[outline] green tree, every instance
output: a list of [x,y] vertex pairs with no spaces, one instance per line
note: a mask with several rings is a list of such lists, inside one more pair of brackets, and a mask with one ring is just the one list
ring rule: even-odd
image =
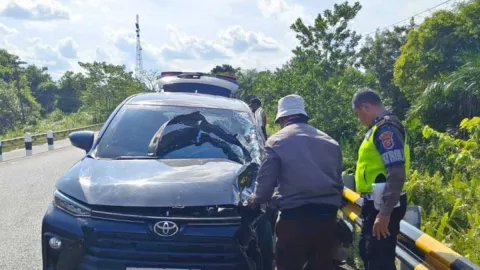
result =
[[15,80],[14,75],[13,65],[11,64],[18,58],[14,55],[9,53],[4,49],[0,49],[0,80],[9,83]]
[[86,90],[86,79],[84,75],[80,73],[75,73],[71,71],[67,71],[58,81],[58,95],[57,106],[62,112],[69,113],[75,112],[82,106],[81,99],[81,93]]
[[[466,55],[466,63],[457,70],[451,73],[445,78],[436,82],[431,83],[422,94],[413,108],[410,116],[419,118],[421,122],[426,124],[439,131],[445,131],[449,129],[455,129],[459,122],[465,118],[469,118],[480,115],[480,53],[475,54],[470,54]],[[442,121],[438,121],[440,116]]]
[[235,97],[241,99],[245,101],[248,101],[255,86],[256,80],[257,82],[258,71],[254,69],[245,69],[237,72],[236,76],[239,83],[239,88],[235,94]]
[[333,10],[326,10],[318,15],[313,25],[306,26],[300,18],[291,27],[301,44],[293,50],[294,56],[290,61],[273,73],[259,74],[255,87],[254,94],[263,100],[266,109],[269,114],[269,119],[273,119],[278,99],[285,95],[296,93],[304,97],[311,123],[339,140],[343,137],[352,139],[357,134],[358,124],[352,113],[351,104],[351,97],[356,90],[369,84],[368,79],[359,71],[352,66],[357,60],[356,47],[360,38],[355,31],[348,29],[348,24],[356,15],[362,6],[357,2],[351,5],[347,2],[340,4],[335,4]]
[[[348,29],[348,23],[357,15],[361,8],[360,2],[355,2],[352,6],[347,2],[339,4],[334,4],[333,10],[324,10],[323,15],[319,13],[313,25],[307,26],[299,18],[291,27],[300,43],[293,52],[296,57],[308,63],[317,65],[319,67],[320,75],[323,80],[327,80],[337,72],[341,72],[354,63],[358,57],[355,49],[361,37],[354,31]],[[311,68],[308,64],[306,68]]]
[[20,115],[21,113],[19,100],[15,89],[9,84],[4,81],[0,80],[0,134],[4,133],[9,129],[15,128],[15,126],[21,121]]
[[[35,125],[41,116],[41,106],[32,94],[29,86],[29,82],[25,74],[19,74],[20,77],[13,83],[17,89],[20,88],[20,91],[16,93],[18,93],[19,101],[21,102],[20,107],[26,117],[22,120],[22,124]],[[23,106],[23,111],[22,109]]]
[[151,91],[155,91],[158,90],[157,81],[161,73],[160,71],[156,69],[151,69],[153,70],[144,71],[142,75],[142,82],[145,86],[145,88]]
[[212,74],[234,74],[241,69],[237,68],[233,68],[232,66],[227,64],[223,64],[223,65],[220,66],[220,65],[215,66],[211,71]]
[[122,100],[131,95],[146,91],[142,84],[142,83],[135,79],[132,72],[127,72],[124,65],[114,65],[103,62],[86,63],[80,62],[79,65],[86,70],[86,91],[83,92],[82,99],[82,103],[85,109],[93,112],[96,118],[95,121],[103,121],[114,109]]
[[375,80],[376,88],[382,95],[386,104],[391,108],[393,112],[401,118],[404,116],[410,105],[404,95],[397,86],[393,83],[394,66],[396,59],[401,55],[400,47],[406,43],[408,32],[414,27],[413,18],[409,26],[396,27],[392,30],[377,31],[374,37],[367,37],[365,43],[360,51],[360,63],[365,69],[367,74],[374,76]]
[[32,95],[25,69],[18,64],[19,60],[18,56],[9,53],[5,50],[0,50],[0,79],[8,85],[7,88],[15,89],[16,94],[20,105],[20,118],[23,124],[29,124],[34,123],[38,120],[41,107],[40,106]]
[[36,101],[40,104],[41,108],[41,113],[43,117],[54,110],[56,105],[56,97],[58,90],[57,86],[53,81],[51,77],[47,72],[48,70],[46,67],[40,68],[34,65],[30,65],[25,69],[24,73],[28,81],[28,86],[32,94]]
[[459,6],[458,10],[449,11],[443,10],[439,10],[425,20],[418,28],[409,32],[407,42],[402,48],[402,52],[395,64],[395,71],[394,73],[395,83],[405,95],[410,102],[415,101],[423,92],[429,84],[440,79],[464,64],[462,55],[466,52],[471,51],[478,51],[480,48],[480,38],[478,38],[480,23],[478,19],[478,14],[480,14],[480,1],[475,0]]

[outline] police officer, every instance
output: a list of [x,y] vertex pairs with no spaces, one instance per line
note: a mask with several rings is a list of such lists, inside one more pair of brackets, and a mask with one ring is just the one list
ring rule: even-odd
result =
[[[359,245],[360,255],[364,263],[366,270],[386,270],[395,269],[395,251],[397,240],[397,235],[400,229],[400,223],[406,212],[407,197],[404,190],[404,185],[410,162],[410,153],[407,136],[401,121],[394,115],[385,109],[378,94],[372,90],[366,89],[357,91],[352,100],[352,106],[359,121],[369,128],[359,150],[355,176],[356,192],[360,193],[364,200],[361,212],[363,223]],[[382,186],[382,182],[384,186],[384,191],[379,192],[378,200],[374,204],[373,185]]]
[[258,127],[260,127],[262,131],[262,135],[263,135],[265,140],[267,140],[268,136],[267,137],[266,126],[267,120],[266,115],[261,102],[258,98],[254,98],[250,100],[250,104],[249,105],[251,109],[254,114],[256,123]]
[[276,266],[278,270],[316,269],[334,270],[334,255],[338,239],[336,217],[341,204],[344,185],[341,177],[342,159],[341,148],[337,142],[325,133],[308,124],[308,116],[305,110],[303,97],[296,95],[289,95],[279,99],[277,114],[275,122],[280,124],[281,130],[268,138],[265,148],[265,157],[258,171],[255,192],[249,200],[251,206],[267,203],[280,211],[275,230],[276,234],[275,254]]

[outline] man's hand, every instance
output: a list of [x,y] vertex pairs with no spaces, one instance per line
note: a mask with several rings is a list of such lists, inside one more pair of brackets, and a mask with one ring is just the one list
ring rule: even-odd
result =
[[380,240],[383,236],[383,238],[387,238],[390,234],[388,228],[389,223],[390,219],[390,215],[387,216],[379,214],[376,217],[373,227],[373,236],[378,238],[376,239]]
[[255,209],[256,204],[255,200],[255,196],[253,195],[251,195],[248,199],[248,206],[253,209],[254,207]]

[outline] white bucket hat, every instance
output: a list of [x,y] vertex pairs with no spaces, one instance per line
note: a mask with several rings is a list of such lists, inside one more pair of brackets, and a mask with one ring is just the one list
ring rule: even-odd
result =
[[308,117],[307,113],[306,113],[304,105],[304,101],[302,97],[298,95],[294,94],[290,95],[288,95],[282,98],[278,101],[278,108],[277,115],[275,121],[276,123],[280,118],[292,115],[301,114],[302,114]]

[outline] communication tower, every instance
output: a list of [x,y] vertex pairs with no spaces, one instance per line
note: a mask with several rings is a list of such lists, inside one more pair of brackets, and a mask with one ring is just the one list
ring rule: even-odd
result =
[[137,13],[136,18],[136,63],[135,74],[137,79],[140,79],[143,72],[142,52],[142,49],[140,41],[140,33],[139,20],[139,16]]

